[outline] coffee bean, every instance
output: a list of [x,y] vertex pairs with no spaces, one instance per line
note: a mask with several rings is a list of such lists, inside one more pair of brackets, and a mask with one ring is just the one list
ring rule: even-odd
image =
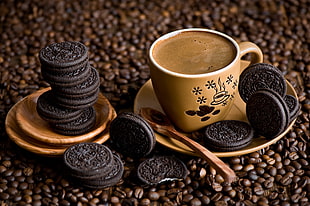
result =
[[211,201],[209,197],[205,195],[204,196],[200,198],[200,199],[202,203],[202,204],[206,205],[210,204],[210,200]]
[[292,180],[292,178],[286,175],[284,176],[280,179],[280,183],[283,185],[287,185],[291,184]]
[[247,165],[242,169],[247,172],[254,169],[255,168],[253,164],[249,164]]
[[194,198],[190,201],[190,205],[194,206],[198,206],[202,205],[202,203],[198,198]]
[[194,196],[190,194],[186,194],[188,195],[183,196],[183,201],[187,203],[189,203],[194,197]]
[[264,191],[265,190],[261,187],[257,186],[253,188],[254,193],[257,195],[263,195]]
[[297,153],[298,152],[291,152],[288,156],[290,160],[297,160],[299,157]]
[[216,202],[220,200],[223,196],[223,194],[221,193],[218,193],[214,194],[211,198],[210,197],[211,201]]
[[144,193],[143,188],[139,187],[137,187],[134,191],[134,195],[137,199],[141,199],[142,198]]
[[243,169],[243,166],[240,164],[236,164],[232,166],[232,169],[235,171],[239,171]]
[[267,189],[269,189],[273,187],[274,186],[273,181],[269,180],[267,180],[263,182],[263,186]]
[[141,205],[145,206],[150,205],[150,200],[148,198],[144,198],[140,201],[140,205]]
[[151,201],[155,201],[158,200],[160,196],[157,192],[153,191],[151,191],[148,193],[148,197]]

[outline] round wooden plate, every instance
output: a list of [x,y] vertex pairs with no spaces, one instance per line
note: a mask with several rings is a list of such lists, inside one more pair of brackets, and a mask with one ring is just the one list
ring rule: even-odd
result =
[[[261,136],[254,138],[251,144],[244,148],[236,151],[228,152],[213,152],[216,156],[221,157],[228,157],[242,155],[257,151],[266,147],[276,142],[280,139],[291,129],[294,124],[296,119],[289,124],[288,128],[275,138],[271,140]],[[146,107],[150,107],[164,113],[154,93],[151,80],[148,80],[141,88],[137,94],[135,99],[134,106],[134,112],[139,113],[140,108]],[[159,143],[167,147],[176,151],[190,155],[196,156],[197,154],[190,148],[181,142],[172,138],[162,135],[158,133],[155,133],[156,139]],[[229,114],[224,118],[226,119],[246,121],[247,123],[246,110],[246,106],[238,94],[235,99],[234,104]],[[297,98],[297,95],[292,85],[287,81],[287,93],[292,95]],[[248,66],[249,62],[245,61],[242,61],[242,70]]]
[[99,93],[97,101],[94,106],[96,111],[96,123],[93,130],[89,132],[82,135],[72,136],[68,136],[59,134],[53,131],[49,125],[48,122],[42,119],[37,112],[36,107],[36,103],[39,96],[46,91],[50,90],[50,88],[44,88],[46,89],[39,90],[30,95],[29,95],[16,104],[16,119],[17,123],[22,130],[30,137],[37,140],[50,144],[57,145],[64,145],[82,142],[87,141],[99,134],[105,129],[108,122],[111,118],[113,112],[113,108],[109,102],[106,97]]
[[[5,125],[6,131],[11,140],[19,146],[24,149],[36,154],[44,156],[48,156],[53,157],[63,155],[63,154],[67,147],[74,144],[79,142],[72,141],[74,142],[70,143],[71,139],[70,141],[66,141],[65,140],[66,144],[54,143],[48,139],[48,141],[42,141],[32,137],[26,134],[21,128],[19,124],[16,119],[18,107],[23,103],[26,97],[25,98],[13,106],[8,113],[5,121]],[[84,142],[92,142],[101,144],[109,139],[109,132],[108,130],[110,122],[117,116],[115,111],[113,107],[109,104],[109,111],[109,115],[105,114],[108,116],[104,124],[105,125],[103,130],[97,134],[97,132],[94,133],[90,132],[93,136],[86,135],[86,139],[81,138],[77,141]],[[105,107],[107,105],[102,105],[96,102],[98,108]],[[70,138],[72,136],[65,136],[66,138]],[[56,138],[58,137],[58,134],[53,137]],[[96,111],[103,111],[99,109],[97,109]],[[60,137],[59,139],[60,143],[61,141]]]

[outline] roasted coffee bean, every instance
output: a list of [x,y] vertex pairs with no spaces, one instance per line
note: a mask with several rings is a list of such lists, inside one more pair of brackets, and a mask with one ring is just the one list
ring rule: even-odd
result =
[[213,201],[216,202],[220,200],[223,196],[223,194],[221,193],[217,193],[215,194],[210,198],[212,202]]
[[188,195],[183,196],[183,201],[187,203],[189,203],[194,197],[194,196],[190,194],[186,194]]
[[154,201],[158,200],[160,196],[159,193],[158,193],[154,191],[150,191],[148,194],[148,198],[152,201]]
[[291,184],[292,180],[292,178],[287,175],[284,176],[279,180],[282,185],[286,185],[286,186],[290,184]]
[[142,198],[144,193],[143,188],[139,187],[137,187],[134,191],[134,195],[137,199],[141,199]]
[[264,191],[265,190],[261,187],[257,186],[253,188],[254,193],[257,195],[263,195]]
[[200,198],[200,199],[202,203],[202,204],[206,205],[210,204],[210,200],[211,201],[209,197],[205,195],[204,196]]

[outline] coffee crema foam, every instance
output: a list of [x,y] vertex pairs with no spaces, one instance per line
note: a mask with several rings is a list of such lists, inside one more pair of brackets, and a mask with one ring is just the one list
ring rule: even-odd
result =
[[188,32],[183,32],[167,39],[161,40],[155,45],[152,53],[153,57],[157,63],[168,70],[179,73],[188,74],[201,74],[215,71],[225,67],[233,61],[236,56],[237,51],[233,43],[224,37],[213,33],[201,31],[186,31]]

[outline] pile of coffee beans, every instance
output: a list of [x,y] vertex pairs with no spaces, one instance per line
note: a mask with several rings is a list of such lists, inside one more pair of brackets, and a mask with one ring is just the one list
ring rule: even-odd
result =
[[[308,0],[255,0],[251,1],[241,0],[203,2],[195,0],[153,0],[121,1],[117,0],[75,1],[58,1],[36,0],[15,1],[5,0],[0,2],[0,175],[0,205],[7,205],[207,205],[309,205],[310,199],[309,131],[310,95],[310,8]],[[6,114],[13,105],[22,98],[43,87],[51,86],[42,79],[38,54],[41,48],[54,42],[73,41],[83,42],[89,49],[89,63],[99,71],[101,92],[109,99],[118,112],[132,109],[133,100],[138,90],[150,78],[147,60],[147,50],[152,42],[161,35],[174,30],[192,27],[199,27],[215,29],[231,36],[238,41],[252,41],[260,47],[264,54],[264,62],[278,67],[296,90],[301,108],[296,122],[291,130],[279,141],[264,149],[244,155],[222,159],[237,173],[238,180],[231,184],[225,183],[222,177],[201,158],[184,155],[158,145],[154,148],[154,153],[173,155],[184,161],[190,173],[184,180],[168,182],[147,187],[137,184],[133,170],[143,159],[138,160],[123,156],[120,157],[124,163],[124,172],[121,180],[117,185],[103,189],[93,190],[73,185],[63,174],[61,160],[37,156],[24,151],[12,143],[6,133],[4,125]]]

